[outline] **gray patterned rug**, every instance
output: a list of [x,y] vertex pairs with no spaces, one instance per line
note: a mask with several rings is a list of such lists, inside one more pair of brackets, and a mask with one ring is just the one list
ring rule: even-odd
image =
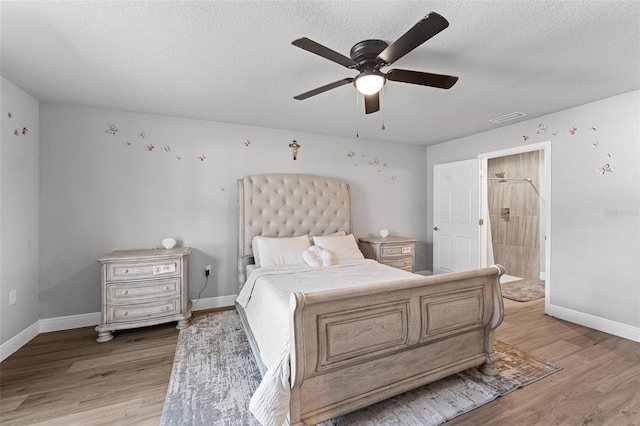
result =
[[[198,318],[190,327],[180,331],[175,357],[161,422],[161,426],[176,425],[260,425],[248,411],[249,400],[261,379],[238,315],[235,311],[225,311]],[[523,386],[543,378],[559,370],[556,366],[518,350],[497,340],[495,349],[502,354],[502,360],[497,365],[498,375],[494,377],[484,376],[475,369],[468,370],[338,418],[322,423],[323,426],[339,425],[386,426],[396,425],[435,426],[471,410]]]
[[545,297],[545,281],[537,279],[525,279],[523,280],[513,281],[501,284],[502,293],[503,297],[520,302],[526,302],[540,299]]

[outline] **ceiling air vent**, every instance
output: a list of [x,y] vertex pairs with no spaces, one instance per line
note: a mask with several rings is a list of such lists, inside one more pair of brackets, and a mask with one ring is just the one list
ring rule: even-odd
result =
[[488,121],[498,124],[517,119],[526,116],[527,114],[519,112],[515,112],[491,119]]

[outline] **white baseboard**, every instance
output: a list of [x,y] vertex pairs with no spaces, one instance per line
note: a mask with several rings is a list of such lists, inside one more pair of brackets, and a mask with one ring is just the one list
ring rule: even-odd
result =
[[34,338],[39,334],[39,321],[37,321],[4,343],[0,347],[0,362],[4,360]]
[[224,307],[233,306],[235,305],[235,301],[238,295],[237,294],[231,295],[192,300],[192,310],[195,311]]
[[[98,325],[101,318],[101,312],[90,313],[50,318],[40,319],[24,330],[1,345],[0,346],[0,362],[8,357],[34,338],[41,333],[65,330]],[[192,301],[192,309],[195,311],[223,307],[234,306],[237,295],[227,295],[196,300]]]
[[74,315],[60,317],[40,319],[39,321],[40,329],[40,333],[51,332],[98,325],[100,322],[101,316],[100,312]]
[[556,318],[564,320],[613,335],[634,341],[640,342],[640,328],[621,323],[611,320],[580,312],[555,305],[549,304],[547,308],[547,314]]

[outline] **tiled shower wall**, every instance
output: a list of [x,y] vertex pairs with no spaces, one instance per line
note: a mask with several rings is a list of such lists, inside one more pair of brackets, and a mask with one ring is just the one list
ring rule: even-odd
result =
[[[504,172],[507,183],[492,179],[488,179],[488,198],[491,232],[495,262],[504,266],[508,275],[524,278],[540,278],[540,250],[539,231],[540,225],[539,210],[540,206],[539,189],[539,151],[532,151],[488,160],[488,178],[495,178],[497,173]],[[509,180],[509,178],[531,178],[531,183],[524,180]],[[504,208],[510,209],[508,216],[503,213]]]

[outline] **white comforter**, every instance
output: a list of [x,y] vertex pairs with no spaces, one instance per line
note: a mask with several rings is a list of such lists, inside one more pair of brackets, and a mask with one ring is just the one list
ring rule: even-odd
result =
[[260,386],[251,399],[250,411],[264,426],[281,426],[287,416],[290,396],[289,378],[290,374],[289,361],[289,330],[290,324],[289,305],[291,293],[302,291],[306,293],[392,281],[414,277],[411,273],[379,264],[372,260],[342,261],[332,267],[312,268],[305,265],[263,267],[252,272],[236,300],[245,310],[246,317],[260,351],[260,355],[267,371]]

